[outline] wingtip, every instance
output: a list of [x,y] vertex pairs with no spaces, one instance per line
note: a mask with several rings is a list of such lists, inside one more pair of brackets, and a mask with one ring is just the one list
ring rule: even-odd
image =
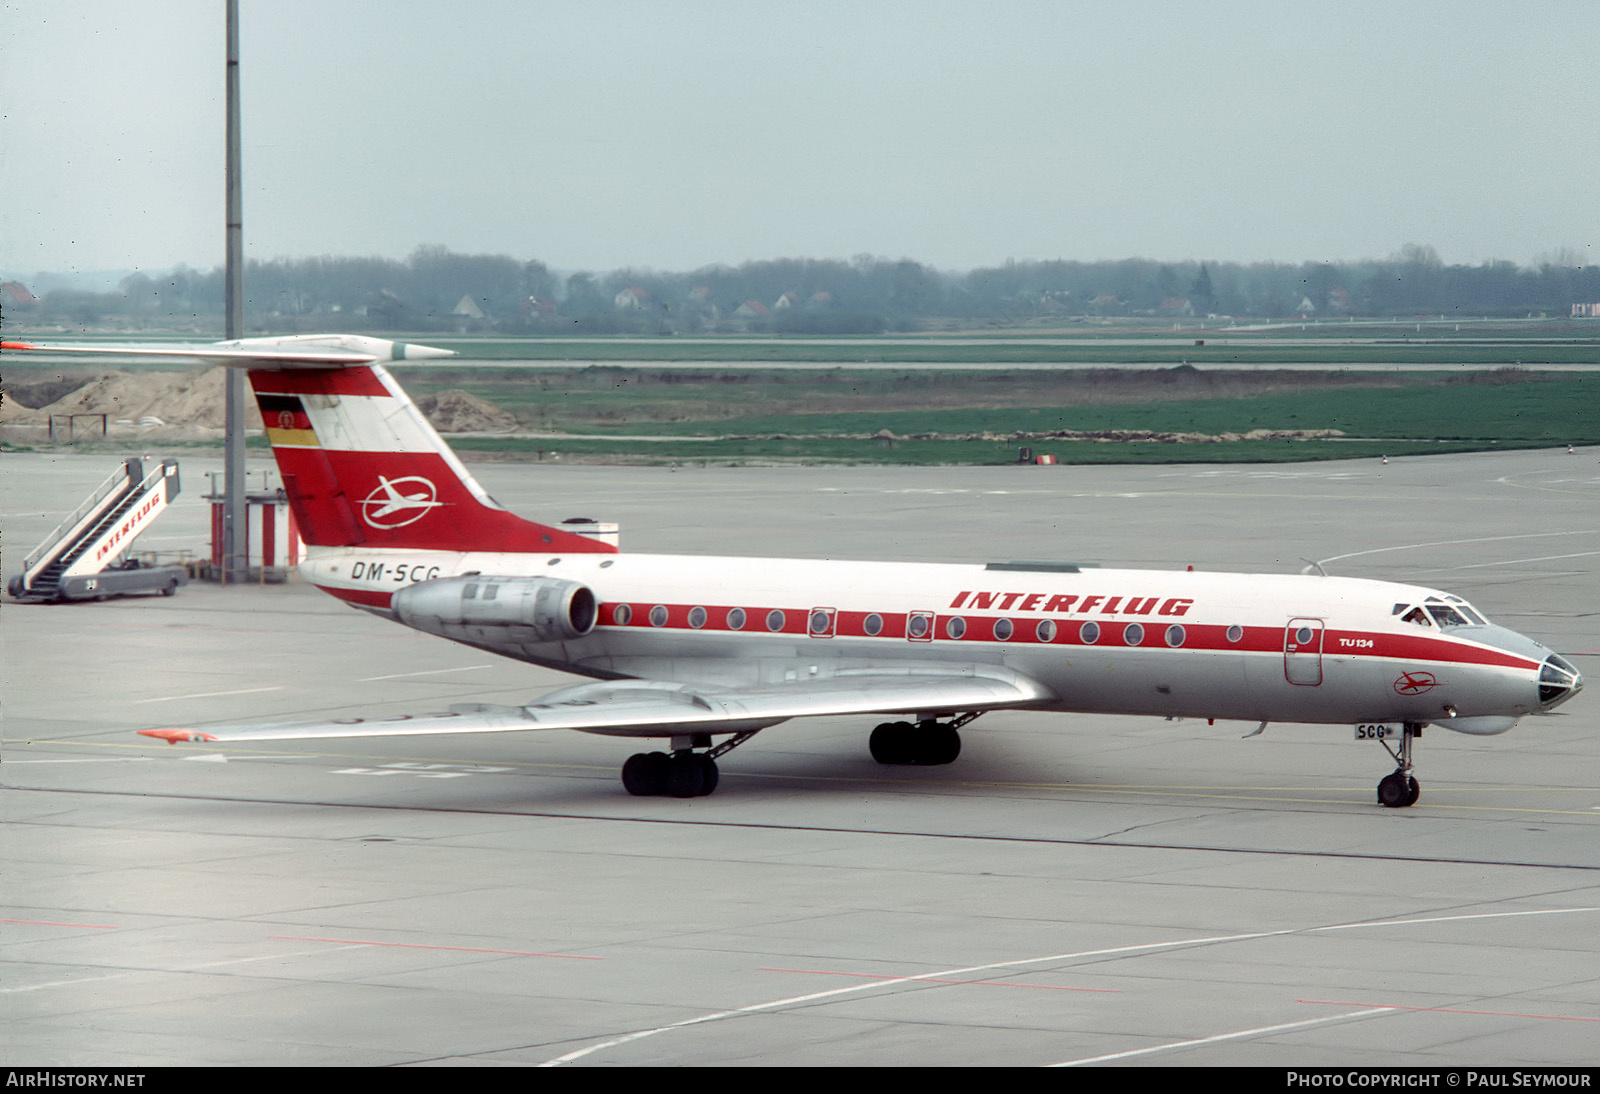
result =
[[31,350],[35,348],[33,344],[17,341],[0,341],[0,350]]
[[209,742],[217,740],[214,736],[199,731],[173,728],[171,729],[159,729],[136,731],[141,735],[167,741],[168,745],[183,742]]

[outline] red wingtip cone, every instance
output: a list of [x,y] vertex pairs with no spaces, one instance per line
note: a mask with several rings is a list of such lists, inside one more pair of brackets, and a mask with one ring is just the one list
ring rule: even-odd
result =
[[198,731],[179,729],[156,729],[150,730],[136,731],[141,735],[163,740],[170,744],[175,744],[180,742],[209,741],[216,740],[212,736]]

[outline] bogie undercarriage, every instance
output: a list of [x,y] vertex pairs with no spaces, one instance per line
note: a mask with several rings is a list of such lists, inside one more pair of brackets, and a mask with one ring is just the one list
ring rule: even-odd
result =
[[[671,752],[634,753],[622,766],[621,777],[625,789],[632,795],[688,798],[713,794],[721,776],[715,759],[753,737],[756,730],[736,734],[713,748],[708,734],[674,737]],[[930,716],[916,722],[902,721],[880,723],[869,737],[869,749],[874,760],[883,765],[943,766],[956,761],[962,748],[958,730],[983,712],[970,712],[942,721]],[[1420,786],[1413,774],[1412,754],[1415,740],[1421,736],[1422,724],[1404,723],[1397,751],[1385,739],[1380,741],[1396,762],[1396,770],[1378,782],[1377,802],[1387,808],[1409,807],[1420,799]]]

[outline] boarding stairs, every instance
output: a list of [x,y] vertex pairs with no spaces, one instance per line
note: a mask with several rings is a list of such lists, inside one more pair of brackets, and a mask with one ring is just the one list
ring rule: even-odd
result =
[[24,560],[23,571],[11,579],[8,591],[18,600],[38,602],[98,598],[130,592],[155,591],[170,593],[187,578],[181,567],[143,567],[126,556],[135,538],[160,516],[179,493],[180,483],[177,460],[165,460],[146,476],[142,458],[128,458]]

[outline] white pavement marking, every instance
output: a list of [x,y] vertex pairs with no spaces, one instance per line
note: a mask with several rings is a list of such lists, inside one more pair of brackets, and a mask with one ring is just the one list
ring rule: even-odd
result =
[[[594,1053],[660,1034],[716,1021],[888,987],[1035,964],[1147,952],[1180,947],[1222,944],[1293,935],[1393,926],[1406,926],[1485,919],[1600,912],[1600,905],[1566,908],[1452,915],[1408,919],[1368,921],[1176,940],[1009,960],[883,980],[733,1008],[627,1034],[568,1053],[541,1063],[541,1067],[561,1066]],[[1217,1039],[1232,1039],[1280,1029],[1319,1024],[1366,1013],[1378,1013],[1395,1008],[1375,1007],[1343,1015],[1225,1034],[1192,1042],[1181,1042],[1134,1051],[1135,1054]]]
[[1326,563],[1375,554],[1431,547],[1507,541],[1536,538],[1545,538],[1576,535],[1594,535],[1600,528],[1574,531],[1523,534],[1413,543],[1371,549],[1333,556],[1319,561]]
[[206,693],[195,693],[151,698],[134,701],[136,705],[189,699],[218,697],[275,691],[284,689],[284,685],[273,686]]
[[1067,1067],[1097,1064],[1165,1051],[1210,1044],[1219,1042],[1292,1030],[1378,1014],[1394,1012],[1397,1008],[1385,1007],[1374,1007],[1326,1017],[1238,1031],[1184,1041],[1175,1042],[1139,1049],[1056,1063],[1045,1066],[1056,1067]]
[[438,674],[478,670],[491,667],[489,664],[431,670],[422,670],[414,672],[374,676],[363,678],[359,678],[358,682],[370,682]]

